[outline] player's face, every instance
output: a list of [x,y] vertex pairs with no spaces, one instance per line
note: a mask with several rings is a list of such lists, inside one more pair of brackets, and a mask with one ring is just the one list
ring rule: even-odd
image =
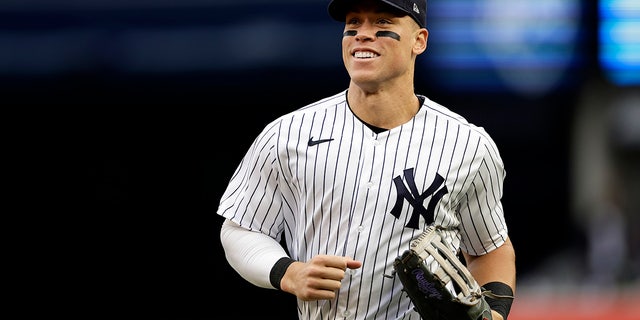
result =
[[399,16],[393,12],[385,11],[380,5],[373,3],[359,5],[346,15],[346,20],[342,43],[342,52],[344,64],[353,82],[367,86],[375,86],[390,81],[401,79],[413,82],[413,73],[415,61],[415,57],[426,49],[426,39],[428,34],[426,30],[419,27],[410,16]]

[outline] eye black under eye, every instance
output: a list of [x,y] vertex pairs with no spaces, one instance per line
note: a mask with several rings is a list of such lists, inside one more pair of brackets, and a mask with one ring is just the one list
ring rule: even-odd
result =
[[353,30],[348,30],[343,33],[343,36],[355,36],[357,35],[357,31]]

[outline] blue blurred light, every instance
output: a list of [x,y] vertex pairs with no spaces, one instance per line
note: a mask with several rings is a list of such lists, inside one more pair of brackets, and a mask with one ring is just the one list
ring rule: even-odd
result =
[[602,0],[599,4],[599,57],[600,65],[605,75],[609,81],[616,85],[623,86],[635,86],[640,85],[640,1],[634,0]]
[[562,87],[568,86],[582,78],[574,72],[584,60],[584,50],[580,50],[580,40],[582,7],[579,0],[430,0],[427,27],[430,31],[429,46],[424,59],[425,65],[435,79],[429,79],[431,84],[435,81],[445,88],[484,91],[501,91],[506,90],[529,96],[542,95]]

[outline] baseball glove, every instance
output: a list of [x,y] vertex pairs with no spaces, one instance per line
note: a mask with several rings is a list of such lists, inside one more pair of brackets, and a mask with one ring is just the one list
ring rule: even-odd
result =
[[415,309],[424,320],[492,320],[491,309],[484,298],[482,289],[467,269],[444,241],[439,227],[431,225],[419,236],[412,241],[409,249],[395,259],[394,266],[395,273],[399,278]]

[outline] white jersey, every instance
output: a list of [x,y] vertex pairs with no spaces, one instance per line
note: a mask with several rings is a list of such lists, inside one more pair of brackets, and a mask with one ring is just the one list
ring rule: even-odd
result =
[[467,122],[463,117],[424,97],[424,103],[412,120],[398,127],[376,134],[352,113],[346,101],[346,90],[280,117],[266,126],[253,143],[233,175],[219,205],[217,213],[249,229],[262,232],[278,240],[284,235],[288,251],[294,260],[307,261],[319,254],[349,256],[364,263],[361,268],[348,271],[334,300],[298,301],[299,319],[419,319],[398,278],[392,276],[394,259],[409,248],[410,241],[421,233],[426,225],[433,223],[450,228],[449,239],[454,250],[460,249],[472,255],[482,255],[502,245],[507,237],[507,228],[504,218],[501,200],[505,170],[496,145],[484,130]]

